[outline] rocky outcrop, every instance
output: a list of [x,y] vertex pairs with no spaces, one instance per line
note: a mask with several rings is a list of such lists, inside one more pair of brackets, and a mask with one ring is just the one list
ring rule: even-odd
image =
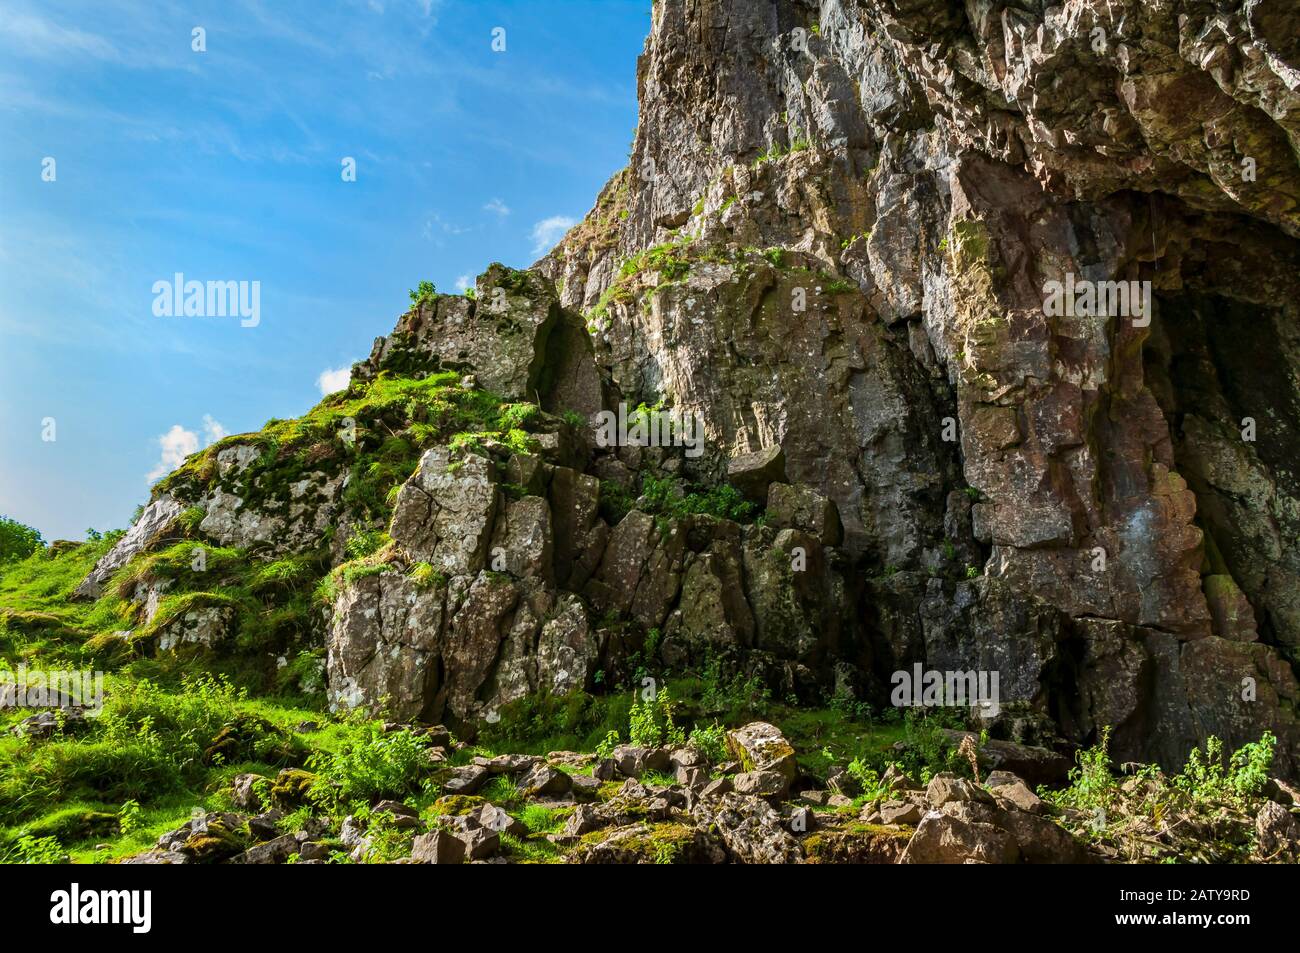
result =
[[[421,780],[420,810],[403,800],[376,797],[367,811],[330,819],[311,809],[286,815],[302,796],[286,799],[276,793],[311,784],[311,774],[286,769],[273,785],[250,773],[233,780],[233,799],[241,812],[203,813],[159,838],[153,850],[127,860],[133,863],[184,863],[387,862],[429,864],[563,862],[574,864],[724,863],[1081,864],[1181,858],[1204,862],[1293,862],[1300,847],[1300,820],[1285,784],[1271,783],[1272,800],[1261,794],[1174,782],[1153,768],[1122,779],[1092,778],[1091,786],[1072,790],[1086,799],[1105,795],[1106,810],[1084,810],[1036,797],[1021,778],[1006,770],[990,772],[982,783],[948,772],[937,773],[924,788],[895,765],[879,776],[876,795],[855,801],[821,790],[822,778],[797,772],[799,794],[757,796],[728,789],[749,774],[744,763],[714,763],[701,752],[620,746],[609,760],[564,750],[540,755],[481,755],[459,768],[443,768],[445,756],[464,747],[440,727],[416,729],[430,741],[428,777]],[[760,758],[791,749],[777,725],[753,723],[735,729],[736,745]],[[699,774],[686,781],[662,784],[664,765],[689,762]],[[268,788],[275,808],[261,803]],[[385,732],[411,730],[391,723]],[[655,782],[637,776],[653,770]],[[472,790],[461,782],[476,777]]]
[[104,586],[115,572],[127,564],[133,557],[154,545],[173,525],[184,507],[178,501],[167,495],[161,495],[146,506],[130,528],[96,564],[94,568],[78,585],[72,593],[72,598],[83,599],[96,599],[102,594]]
[[[1254,3],[1076,1],[1041,11],[984,2],[964,7],[871,0],[657,5],[640,69],[641,119],[628,170],[614,178],[589,216],[537,268],[563,283],[562,303],[590,313],[597,361],[630,401],[662,399],[701,415],[722,459],[780,447],[787,476],[833,501],[858,571],[901,570],[876,608],[876,671],[923,656],[935,667],[1000,669],[1005,699],[1056,714],[1067,736],[1084,742],[1110,722],[1125,758],[1153,754],[1173,764],[1212,726],[1240,743],[1269,726],[1284,740],[1280,756],[1294,767],[1300,754],[1294,704],[1296,533],[1287,531],[1300,507],[1291,473],[1300,418],[1296,381],[1300,78],[1295,15]],[[1051,282],[1112,298],[1054,302]],[[983,575],[1006,585],[963,588],[950,577]],[[1135,282],[1126,303],[1107,282]],[[906,632],[927,629],[923,648]],[[904,573],[929,574],[919,589]]]
[[596,671],[620,672],[623,661],[606,620],[620,617],[662,633],[661,656],[680,665],[719,652],[752,650],[780,663],[825,663],[831,656],[828,640],[841,635],[834,608],[848,584],[830,567],[823,543],[796,530],[775,530],[702,515],[656,518],[634,509],[611,527],[599,517],[600,485],[579,480],[571,469],[539,460],[530,493],[505,477],[532,469],[528,456],[500,447],[486,455],[437,447],[425,453],[417,470],[398,491],[389,532],[395,546],[380,560],[343,573],[328,634],[330,696],[334,706],[384,708],[396,717],[448,718],[459,725],[486,716],[527,694],[591,690]]
[[[1273,731],[1283,771],[1299,769],[1300,525],[1300,304],[1300,65],[1295,14],[1252,2],[1073,0],[1054,6],[814,0],[657,2],[639,71],[640,119],[629,166],[613,177],[584,221],[529,271],[490,266],[469,296],[424,296],[353,370],[353,386],[450,379],[470,401],[538,416],[530,426],[455,433],[460,412],[391,395],[361,428],[345,417],[346,438],[310,424],[222,442],[166,480],[130,546],[124,539],[82,587],[91,596],[166,514],[202,507],[201,536],[263,556],[327,549],[340,574],[327,630],[331,700],[469,724],[528,694],[593,689],[597,672],[622,678],[631,659],[665,672],[724,658],[785,699],[838,695],[884,708],[896,672],[997,675],[998,699],[975,713],[997,742],[1047,751],[1042,763],[1016,767],[1060,776],[1059,750],[1096,741],[1108,725],[1116,758],[1177,765],[1212,733],[1234,747]],[[600,411],[653,424],[657,435],[604,440],[592,423]],[[934,844],[969,844],[988,817],[936,818]],[[387,528],[393,546],[348,563],[348,537]],[[395,499],[365,483],[372,469],[398,474]],[[379,456],[391,441],[403,463],[354,456],[359,438]],[[768,794],[773,780],[756,767],[740,786]]]

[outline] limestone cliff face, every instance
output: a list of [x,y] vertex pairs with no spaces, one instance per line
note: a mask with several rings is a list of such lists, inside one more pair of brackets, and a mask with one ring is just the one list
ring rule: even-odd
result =
[[[888,705],[890,674],[913,667],[998,673],[1001,707],[992,734],[1062,747],[1093,742],[1110,725],[1114,757],[1176,766],[1211,733],[1236,746],[1274,731],[1281,771],[1300,769],[1296,668],[1300,655],[1300,140],[1300,12],[1256,0],[1073,0],[1054,6],[981,0],[658,0],[638,75],[641,118],[629,167],[613,177],[584,221],[529,271],[490,266],[471,297],[435,296],[415,306],[353,371],[352,386],[297,422],[223,441],[163,483],[150,518],[86,585],[87,596],[185,508],[206,540],[256,555],[326,551],[339,585],[321,629],[332,701],[469,726],[528,693],[598,689],[646,667],[669,672],[723,658],[786,696],[822,701],[833,691]],[[645,404],[703,420],[703,452],[596,440],[597,413]],[[343,568],[353,534],[382,531],[391,543]]]
[[[1294,664],[1300,644],[1300,486],[1297,482],[1300,222],[1300,14],[1266,2],[998,1],[659,2],[638,73],[642,115],[629,168],[613,179],[590,214],[537,268],[562,283],[562,303],[591,315],[596,358],[612,393],[632,402],[661,399],[703,415],[716,445],[731,454],[780,445],[790,480],[813,485],[835,502],[860,584],[858,600],[841,607],[873,644],[876,675],[919,655],[941,667],[1003,668],[1005,684],[1080,740],[1103,723],[1115,725],[1120,753],[1175,759],[1207,732],[1240,738],[1272,725],[1296,753]],[[1084,314],[1047,304],[1050,282],[1150,281],[1151,310]],[[981,579],[952,582],[941,570],[952,561],[978,564]],[[958,441],[944,441],[944,417],[954,417]]]

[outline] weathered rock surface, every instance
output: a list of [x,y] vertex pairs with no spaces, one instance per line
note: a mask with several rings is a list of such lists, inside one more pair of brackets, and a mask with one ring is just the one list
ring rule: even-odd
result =
[[116,571],[127,564],[132,557],[153,545],[172,525],[183,509],[182,504],[169,496],[163,495],[149,503],[128,531],[96,564],[93,570],[78,585],[73,593],[73,598],[96,599],[102,594],[102,587]]
[[[1293,712],[1300,497],[1293,475],[1300,421],[1297,285],[1300,172],[1295,156],[1300,97],[1295,14],[1250,4],[1083,2],[1048,8],[952,7],[870,0],[762,5],[736,1],[705,5],[659,3],[640,66],[641,116],[629,169],[613,178],[590,215],[537,267],[563,284],[562,303],[593,316],[596,359],[629,401],[663,399],[700,415],[719,450],[694,466],[723,475],[728,459],[780,447],[786,477],[832,500],[843,527],[843,548],[862,565],[901,570],[869,623],[879,673],[922,658],[935,668],[1001,670],[1004,700],[1063,712],[1064,736],[1084,743],[1112,723],[1120,758],[1155,757],[1173,767],[1211,731],[1237,745],[1273,729],[1289,771],[1300,761],[1300,733]],[[1149,281],[1149,308],[1052,309],[1046,283]],[[619,266],[654,245],[679,261],[654,270]],[[1268,438],[1242,438],[1247,421],[1267,421]],[[952,582],[982,572],[1006,587]],[[780,514],[791,511],[778,482],[770,493]],[[918,593],[905,573],[931,575]],[[819,535],[802,517],[780,521]],[[744,248],[783,249],[760,258]]]
[[[985,759],[1034,783],[1058,779],[1070,745],[1093,744],[1110,725],[1113,756],[1176,767],[1211,733],[1233,748],[1273,731],[1283,775],[1300,770],[1297,663],[1300,630],[1300,228],[1300,14],[1247,0],[1074,0],[1058,6],[811,0],[657,2],[639,71],[640,118],[629,167],[613,177],[589,215],[529,271],[489,267],[472,298],[435,295],[411,310],[352,372],[357,382],[451,370],[504,400],[535,401],[564,420],[512,446],[424,445],[419,469],[400,487],[387,528],[394,545],[341,585],[326,628],[331,701],[470,724],[529,694],[590,689],[652,645],[651,664],[668,670],[723,657],[781,697],[822,698],[832,690],[884,707],[891,674],[913,667],[999,676]],[[182,472],[77,590],[88,597],[186,507],[202,507],[201,536],[261,555],[315,551],[330,535],[334,563],[357,515],[345,504],[355,478],[328,439],[281,472],[277,448],[228,437],[201,476]],[[640,441],[598,447],[588,431],[595,412],[645,404],[699,420],[702,453]],[[1006,832],[987,820],[924,816],[914,856],[1007,859]],[[687,488],[726,490],[728,482],[763,518],[708,498],[685,516]],[[785,768],[755,761],[735,786],[762,794]]]

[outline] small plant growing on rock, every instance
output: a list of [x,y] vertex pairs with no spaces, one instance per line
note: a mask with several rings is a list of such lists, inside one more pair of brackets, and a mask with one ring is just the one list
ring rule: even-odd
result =
[[410,300],[413,308],[417,308],[426,304],[431,304],[436,294],[436,287],[432,281],[421,280],[416,288],[409,291]]
[[1271,732],[1265,732],[1260,741],[1246,744],[1231,755],[1225,766],[1223,742],[1215,736],[1207,738],[1204,754],[1198,746],[1191,751],[1182,773],[1172,780],[1173,786],[1188,794],[1194,801],[1205,802],[1225,801],[1243,803],[1259,795],[1267,781],[1277,739]]
[[1105,725],[1102,729],[1098,742],[1092,748],[1081,750],[1076,754],[1076,766],[1069,771],[1069,786],[1057,795],[1056,801],[1082,809],[1095,808],[1104,808],[1112,802],[1116,795],[1116,785],[1110,769],[1110,760],[1108,748],[1111,727]]
[[679,747],[685,744],[685,732],[673,722],[675,704],[667,688],[659,690],[652,698],[642,703],[634,703],[629,716],[629,737],[632,744],[644,747]]
[[613,751],[621,742],[621,738],[619,732],[615,730],[610,730],[600,742],[596,745],[596,753],[602,759],[611,757]]
[[879,773],[874,769],[861,757],[856,757],[844,769],[860,791],[860,795],[854,800],[860,804],[890,796],[890,787],[883,782]]
[[345,548],[349,559],[361,559],[371,555],[390,541],[387,533],[381,530],[365,530],[353,534],[348,540]]
[[727,753],[726,734],[726,729],[715,721],[712,725],[704,727],[697,725],[692,729],[689,739],[689,744],[695,748],[712,764],[719,764],[726,760]]

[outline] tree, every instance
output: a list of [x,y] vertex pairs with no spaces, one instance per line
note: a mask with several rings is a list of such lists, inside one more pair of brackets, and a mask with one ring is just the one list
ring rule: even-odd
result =
[[43,540],[39,531],[7,517],[0,516],[0,563],[25,558],[33,553],[43,545]]

